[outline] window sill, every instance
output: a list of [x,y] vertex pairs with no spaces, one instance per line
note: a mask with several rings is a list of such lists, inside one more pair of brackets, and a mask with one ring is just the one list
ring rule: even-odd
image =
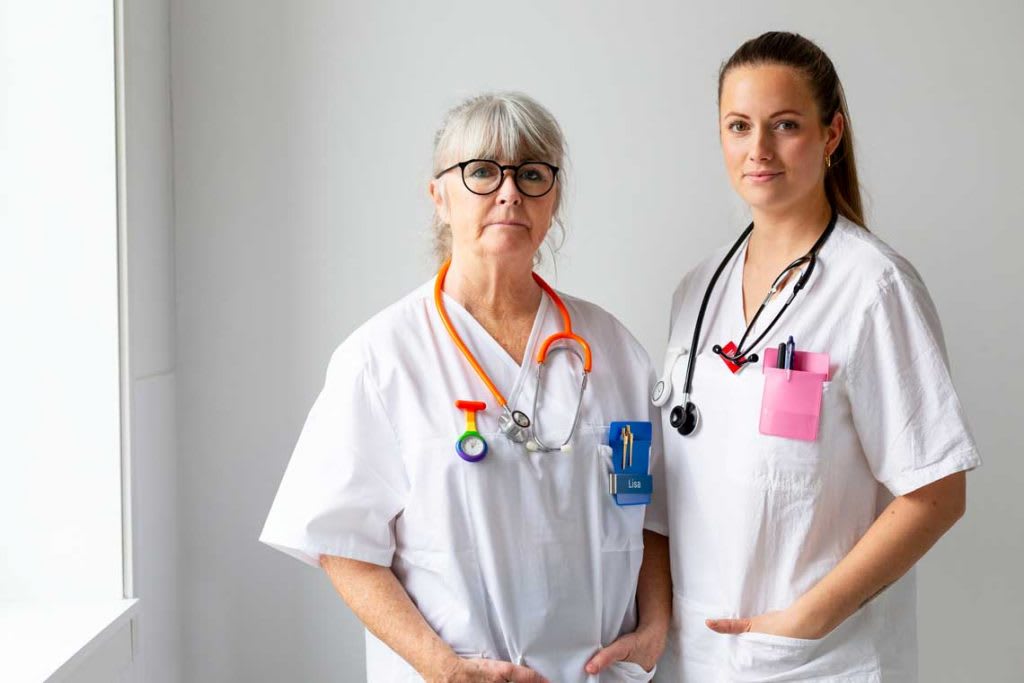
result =
[[138,601],[133,599],[103,601],[50,603],[7,601],[0,602],[0,643],[5,654],[0,662],[0,680],[31,683],[46,681],[113,680],[130,665],[133,655],[132,621],[136,614]]

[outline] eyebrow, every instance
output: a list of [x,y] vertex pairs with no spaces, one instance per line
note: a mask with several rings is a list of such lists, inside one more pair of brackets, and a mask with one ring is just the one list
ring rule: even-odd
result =
[[[769,118],[775,118],[782,115],[790,115],[803,116],[802,113],[795,110],[781,110],[770,115]],[[741,113],[731,111],[722,116],[726,118],[733,116],[745,119],[749,119],[750,117]]]

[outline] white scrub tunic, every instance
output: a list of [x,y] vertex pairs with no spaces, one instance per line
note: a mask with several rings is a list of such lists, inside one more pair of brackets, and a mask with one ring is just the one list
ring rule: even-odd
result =
[[[711,347],[740,341],[745,325],[742,289],[743,247],[722,273],[709,304],[698,348],[691,397],[703,415],[697,432],[685,438],[669,425],[669,410],[681,400],[687,356],[680,358],[672,371],[673,395],[662,410],[665,450],[662,496],[648,514],[648,527],[670,537],[673,584],[673,621],[666,653],[659,664],[659,681],[913,681],[917,679],[915,582],[913,570],[820,640],[809,640],[754,633],[732,636],[715,633],[704,624],[706,618],[748,617],[786,608],[827,574],[846,555],[893,498],[949,475],[981,464],[952,383],[937,312],[916,270],[874,235],[841,218],[820,252],[811,279],[757,350],[760,354],[793,336],[798,350],[830,354],[830,381],[825,382],[817,441],[802,441],[758,433],[764,381],[761,361],[733,374]],[[685,276],[674,296],[669,347],[689,348],[698,310],[708,283],[728,249],[721,249]],[[754,339],[789,297],[795,276],[762,313]]]
[[[635,591],[642,558],[645,506],[617,507],[608,491],[608,424],[617,420],[654,421],[656,444],[658,418],[647,399],[653,372],[645,350],[612,316],[590,303],[564,295],[576,332],[592,345],[593,363],[579,424],[569,452],[531,453],[498,433],[500,411],[494,399],[451,340],[434,306],[432,280],[362,325],[333,353],[324,387],[308,417],[260,537],[262,541],[315,567],[322,553],[390,566],[430,626],[461,656],[499,659],[531,667],[553,681],[642,681],[651,678],[636,664],[620,663],[598,676],[587,676],[583,667],[596,650],[636,627]],[[561,315],[546,295],[541,300],[522,365],[516,362],[457,301],[445,295],[446,309],[456,329],[513,408],[527,412],[547,444],[562,444],[576,409],[583,364],[569,352],[550,353],[538,413],[533,413],[538,348],[544,338],[562,329]],[[370,683],[422,680],[405,661],[367,631],[367,678]],[[487,402],[487,409],[477,415],[477,426],[490,447],[484,460],[470,464],[457,456],[454,443],[466,428],[465,414],[453,404],[457,399]]]

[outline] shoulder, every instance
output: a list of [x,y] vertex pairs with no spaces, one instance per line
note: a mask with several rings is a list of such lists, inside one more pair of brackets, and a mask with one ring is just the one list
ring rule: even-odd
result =
[[907,295],[930,303],[925,285],[918,271],[908,260],[875,234],[840,217],[834,234],[820,260],[825,264],[827,259],[834,259],[838,278],[847,287],[853,286],[861,293],[863,306],[870,307],[894,296]]
[[336,347],[332,355],[328,372],[329,377],[340,373],[357,374],[368,372],[375,374],[380,365],[393,362],[396,357],[402,355],[402,348],[415,348],[420,342],[420,337],[429,331],[429,315],[433,305],[432,281],[420,286],[374,315],[358,327]]

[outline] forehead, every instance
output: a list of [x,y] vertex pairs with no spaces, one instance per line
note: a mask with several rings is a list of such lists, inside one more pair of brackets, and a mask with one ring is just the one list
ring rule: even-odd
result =
[[779,111],[788,110],[811,113],[815,110],[816,106],[810,86],[804,74],[792,67],[772,64],[737,67],[729,71],[723,81],[720,108],[722,114],[737,113],[753,116],[764,115]]

